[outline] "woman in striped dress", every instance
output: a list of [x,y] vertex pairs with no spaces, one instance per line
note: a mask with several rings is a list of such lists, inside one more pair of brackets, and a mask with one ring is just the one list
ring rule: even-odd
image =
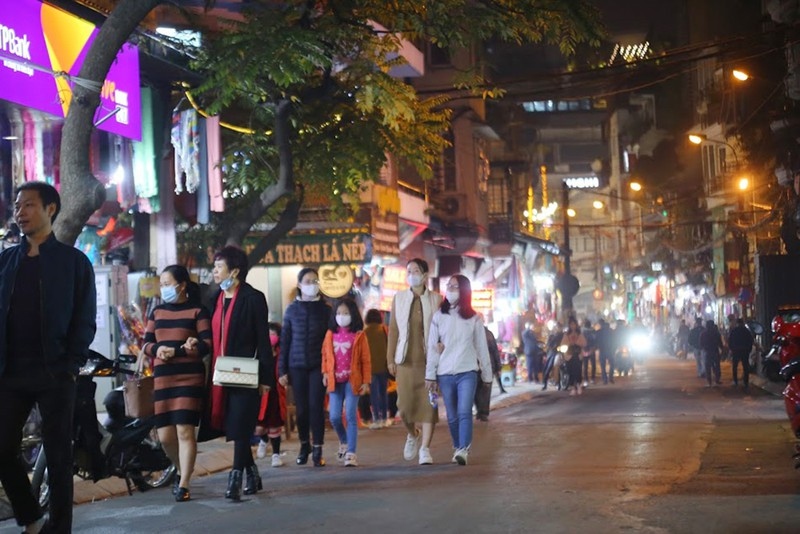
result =
[[191,281],[187,269],[179,265],[172,265],[165,268],[160,277],[162,304],[155,308],[148,319],[145,336],[144,353],[154,359],[154,376],[155,424],[160,442],[170,460],[179,467],[180,475],[178,485],[174,491],[176,501],[180,502],[190,500],[189,484],[194,468],[197,451],[195,428],[199,423],[204,394],[205,370],[202,358],[210,352],[212,337],[209,312],[200,304],[200,291],[198,285]]

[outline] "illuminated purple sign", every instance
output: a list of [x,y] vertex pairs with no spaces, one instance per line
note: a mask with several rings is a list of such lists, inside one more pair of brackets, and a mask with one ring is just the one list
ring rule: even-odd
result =
[[[73,80],[68,77],[77,75],[98,30],[94,25],[60,9],[34,0],[15,0],[15,9],[0,10],[0,98],[61,117],[65,117],[71,100]],[[141,140],[141,120],[138,49],[134,46],[126,44],[121,49],[110,69],[101,91],[101,104],[96,113],[96,120],[107,118],[97,128],[136,140]]]

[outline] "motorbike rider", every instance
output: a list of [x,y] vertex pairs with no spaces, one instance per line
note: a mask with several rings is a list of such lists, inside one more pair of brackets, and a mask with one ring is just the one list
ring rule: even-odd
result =
[[753,347],[754,339],[752,334],[746,326],[742,318],[738,318],[735,325],[730,331],[728,338],[728,345],[731,351],[732,365],[732,374],[734,386],[738,386],[738,366],[740,361],[742,365],[743,381],[745,391],[749,390],[749,382],[750,366],[749,357]]
[[78,370],[85,362],[96,331],[96,293],[93,267],[87,257],[78,249],[57,240],[51,227],[61,208],[60,196],[54,187],[43,182],[27,182],[17,188],[14,215],[23,237],[20,244],[0,252],[0,407],[0,481],[12,505],[17,522],[29,533],[37,533],[46,525],[43,512],[32,492],[30,481],[19,454],[22,428],[34,404],[38,404],[42,418],[42,439],[47,454],[50,489],[50,514],[47,523],[48,532],[70,532],[72,526],[73,478],[72,428]]

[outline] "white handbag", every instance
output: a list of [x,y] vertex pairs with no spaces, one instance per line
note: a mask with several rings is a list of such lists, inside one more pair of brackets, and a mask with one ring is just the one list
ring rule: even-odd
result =
[[248,358],[228,356],[218,356],[215,363],[212,381],[214,385],[229,387],[258,388],[259,384],[259,361],[254,358]]
[[[235,387],[255,389],[259,387],[259,361],[255,355],[251,358],[219,355],[215,361],[212,382],[214,385],[226,387]],[[221,319],[221,341],[222,350],[225,350],[225,334],[224,330],[225,318],[224,308]]]

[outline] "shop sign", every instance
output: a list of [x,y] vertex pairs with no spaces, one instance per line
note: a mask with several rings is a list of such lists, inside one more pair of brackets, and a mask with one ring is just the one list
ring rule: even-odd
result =
[[[55,7],[36,0],[15,0],[13,9],[3,9],[0,14],[0,98],[63,118],[67,113],[72,94],[71,86],[76,82],[52,72],[62,72],[70,76],[77,76],[87,53],[99,30],[93,24]],[[97,110],[95,121],[103,120],[97,128],[135,140],[141,140],[141,119],[138,48],[125,43],[112,64],[101,90],[101,103]]]
[[472,291],[472,305],[475,310],[486,315],[486,313],[493,310],[494,306],[493,297],[494,299],[494,290],[490,288],[478,289]]
[[[265,265],[284,265],[361,264],[370,263],[372,256],[372,244],[369,234],[361,232],[353,233],[344,233],[300,234],[287,236],[272,250],[268,251],[257,263]],[[254,248],[256,240],[261,238],[256,236],[245,238],[244,249],[248,252]]]
[[352,268],[347,265],[326,265],[320,265],[318,270],[320,291],[326,296],[330,298],[339,298],[347,294],[353,286],[354,276]]
[[388,265],[383,268],[383,275],[381,287],[381,295],[379,308],[383,311],[390,311],[393,298],[395,294],[408,288],[406,278],[407,268],[399,265]]

